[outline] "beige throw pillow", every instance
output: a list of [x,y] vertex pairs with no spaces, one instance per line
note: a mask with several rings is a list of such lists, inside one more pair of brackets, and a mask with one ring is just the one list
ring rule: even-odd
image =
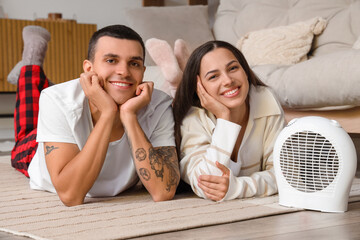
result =
[[314,35],[322,33],[326,26],[326,20],[320,17],[316,17],[307,21],[294,23],[290,25],[250,32],[244,36],[237,42],[237,46],[242,52],[251,66],[269,64],[274,64],[291,65],[307,59],[307,53],[310,51]]

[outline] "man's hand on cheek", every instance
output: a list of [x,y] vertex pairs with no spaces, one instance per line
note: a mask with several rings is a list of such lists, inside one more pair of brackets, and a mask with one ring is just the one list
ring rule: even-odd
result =
[[135,96],[126,101],[125,103],[120,106],[120,117],[122,121],[122,122],[126,121],[128,117],[136,117],[136,113],[142,108],[149,104],[150,103],[153,90],[154,84],[153,82],[144,82],[137,86],[137,88],[135,92]]
[[84,92],[90,103],[92,103],[101,113],[106,112],[116,112],[117,110],[117,106],[115,102],[111,97],[103,88],[104,84],[102,79],[94,72],[85,72],[87,73],[82,73],[80,76],[80,82]]

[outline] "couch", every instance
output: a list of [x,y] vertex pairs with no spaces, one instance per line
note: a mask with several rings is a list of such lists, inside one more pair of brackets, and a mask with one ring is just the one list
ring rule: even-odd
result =
[[[265,83],[272,88],[284,108],[287,121],[295,117],[311,115],[322,116],[337,120],[348,133],[360,134],[360,0],[230,0],[210,1],[208,6],[146,7],[138,9],[131,9],[127,11],[128,24],[141,34],[145,41],[153,37],[165,40],[172,45],[176,39],[181,38],[187,41],[191,50],[206,41],[214,39],[227,41],[238,47],[244,54],[254,71],[261,79]],[[157,87],[162,80],[161,73],[147,55],[145,80],[153,80]]]

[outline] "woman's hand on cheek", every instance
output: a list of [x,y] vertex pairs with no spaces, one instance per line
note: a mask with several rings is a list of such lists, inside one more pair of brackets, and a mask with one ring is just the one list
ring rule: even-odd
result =
[[212,97],[206,90],[203,85],[199,76],[197,76],[197,94],[200,100],[201,104],[202,107],[206,109],[212,113],[217,117],[215,118],[221,118],[226,120],[230,120],[230,110],[224,105]]
[[212,200],[215,201],[219,201],[223,199],[228,191],[229,185],[230,170],[226,167],[218,162],[216,162],[216,166],[223,172],[223,176],[205,175],[200,175],[198,179],[198,185],[203,191],[207,198]]

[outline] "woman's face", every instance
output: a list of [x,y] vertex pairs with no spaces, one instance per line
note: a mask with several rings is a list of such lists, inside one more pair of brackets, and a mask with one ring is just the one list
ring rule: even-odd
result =
[[231,51],[225,48],[217,48],[212,51],[205,54],[201,61],[200,68],[200,79],[205,89],[213,98],[232,110],[237,109],[245,103],[249,90],[249,85],[247,76],[239,62]]

